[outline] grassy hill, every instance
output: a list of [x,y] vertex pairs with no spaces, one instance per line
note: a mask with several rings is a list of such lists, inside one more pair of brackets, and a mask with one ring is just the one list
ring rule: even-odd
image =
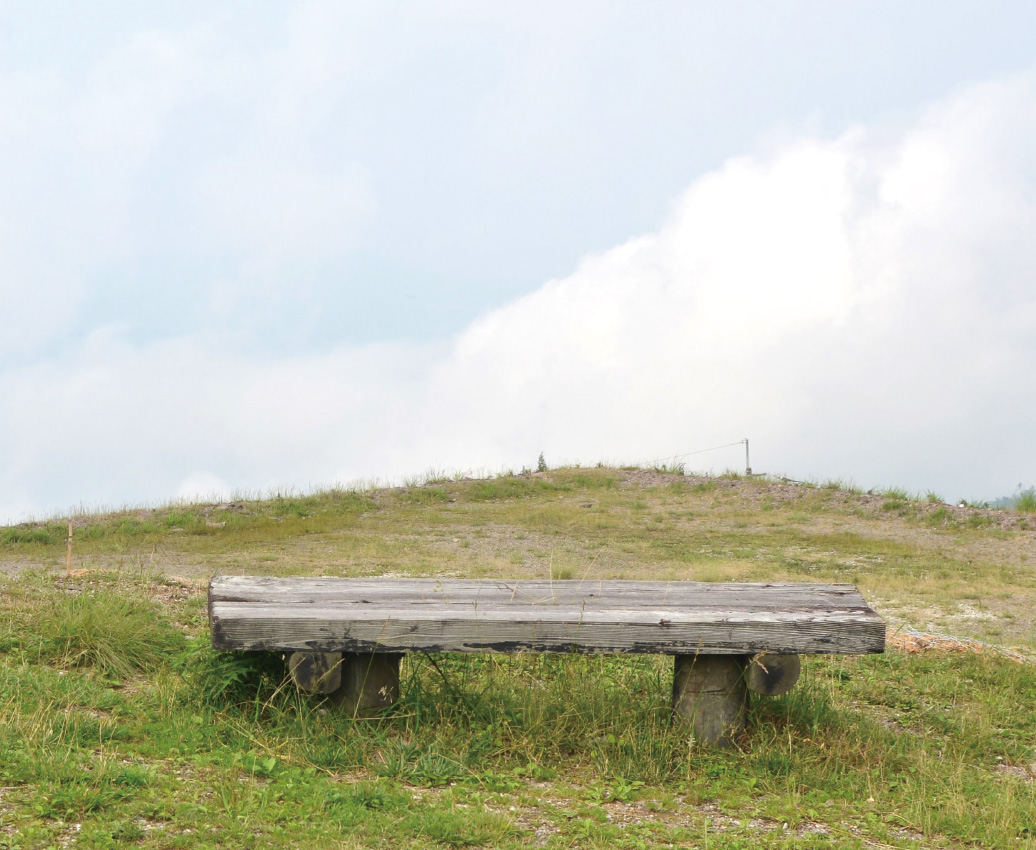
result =
[[[0,528],[0,848],[269,846],[824,847],[1036,846],[1036,514],[954,507],[894,490],[866,495],[836,482],[815,486],[735,477],[708,478],[639,469],[575,468],[481,480],[437,480],[394,489],[343,491],[73,517],[73,572],[66,575],[68,520]],[[376,722],[354,722],[284,685],[281,659],[217,654],[207,647],[204,583],[214,572],[298,575],[414,575],[854,582],[894,630],[891,650],[881,657],[805,659],[803,680],[788,696],[755,702],[738,752],[720,755],[699,750],[667,722],[671,662],[661,658],[537,656],[409,656],[403,664],[403,700],[391,715]]]

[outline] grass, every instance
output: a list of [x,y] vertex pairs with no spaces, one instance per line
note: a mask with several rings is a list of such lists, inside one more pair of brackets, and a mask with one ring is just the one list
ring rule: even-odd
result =
[[1030,490],[1022,493],[1017,496],[1014,501],[1014,509],[1020,513],[1036,513],[1036,492]]
[[1017,645],[1031,657],[1036,641],[1031,531],[1013,524],[1017,513],[960,510],[888,493],[868,497],[843,486],[802,487],[738,477],[703,478],[670,470],[618,470],[601,467],[474,481],[440,479],[389,490],[343,491],[208,505],[181,505],[76,519],[74,565],[90,571],[64,575],[66,526],[56,522],[1,530],[0,559],[19,570],[0,581],[0,848],[95,847],[581,847],[1035,847],[1036,667],[990,653],[808,658],[800,685],[782,698],[755,701],[737,751],[720,755],[696,749],[669,719],[670,660],[657,657],[440,655],[405,658],[401,702],[383,719],[357,723],[287,685],[278,655],[215,652],[209,648],[203,580],[213,572],[316,574],[421,574],[853,581],[890,622]]
[[665,474],[679,475],[681,476],[686,474],[686,468],[684,463],[674,460],[672,461],[666,461],[655,464],[651,467],[653,471]]
[[101,676],[115,679],[136,673],[153,671],[162,665],[168,656],[183,649],[183,635],[160,616],[160,610],[153,604],[113,590],[104,589],[34,597],[32,604],[19,607],[16,622],[7,611],[5,626],[0,636],[0,644],[9,656],[36,663],[54,664],[66,668],[87,668],[97,671]]
[[[60,655],[30,663],[25,650],[7,655],[0,669],[0,704],[4,709],[1,775],[7,847],[47,847],[74,833],[77,846],[256,846],[293,841],[294,846],[527,846],[535,833],[550,846],[695,846],[708,834],[711,846],[915,846],[914,834],[941,845],[1030,846],[1036,808],[1031,781],[1017,776],[1034,757],[1031,695],[1036,689],[1036,668],[993,656],[909,656],[809,659],[802,684],[786,696],[755,703],[739,751],[722,755],[695,749],[668,719],[669,663],[656,657],[513,656],[411,656],[404,661],[402,702],[380,722],[354,722],[286,686],[270,658],[214,653],[196,628],[185,654],[171,644],[165,661],[145,676],[101,677],[97,667],[67,667]],[[34,574],[8,584],[16,606],[31,606],[69,588],[66,582]],[[166,589],[159,581],[122,581],[119,594],[145,608]],[[203,597],[192,595],[158,617],[168,627],[199,618]],[[129,655],[120,668],[134,669]]]

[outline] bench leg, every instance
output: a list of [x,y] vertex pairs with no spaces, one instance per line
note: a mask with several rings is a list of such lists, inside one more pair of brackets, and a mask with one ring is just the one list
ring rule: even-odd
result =
[[798,681],[801,671],[801,663],[798,654],[779,654],[764,652],[751,657],[746,669],[746,685],[751,692],[767,696],[777,696],[787,693]]
[[394,704],[399,698],[399,675],[401,655],[385,653],[345,653],[341,667],[341,686],[329,695],[331,700],[349,714],[355,717],[366,717],[375,715]]
[[288,667],[291,677],[299,688],[310,693],[327,694],[332,693],[340,688],[341,684],[342,652],[293,652],[288,659]]
[[747,705],[748,693],[745,681],[745,658],[739,656],[717,655],[677,655],[674,665],[673,702],[674,717],[679,721],[689,724],[695,738],[706,746],[721,748],[731,748],[737,735],[743,727],[743,713]]

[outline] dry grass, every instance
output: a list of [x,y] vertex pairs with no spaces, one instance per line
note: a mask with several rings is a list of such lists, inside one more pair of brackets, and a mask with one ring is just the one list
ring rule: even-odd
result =
[[[201,580],[215,573],[312,575],[433,575],[730,580],[809,580],[854,582],[894,627],[957,634],[991,642],[1032,646],[1036,640],[1036,533],[1025,514],[951,506],[856,493],[830,484],[823,488],[754,479],[696,477],[634,469],[565,469],[479,481],[454,481],[356,493],[339,491],[271,500],[188,506],[77,518],[74,567],[178,575]],[[0,531],[0,569],[64,567],[65,525],[58,521]]]

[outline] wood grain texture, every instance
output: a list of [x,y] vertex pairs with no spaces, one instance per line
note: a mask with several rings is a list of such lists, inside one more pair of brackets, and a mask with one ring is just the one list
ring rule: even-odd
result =
[[229,576],[213,578],[208,593],[213,646],[222,649],[370,652],[440,651],[445,652],[543,652],[701,654],[742,655],[766,651],[777,653],[876,653],[884,650],[885,625],[853,586],[848,584],[585,581],[518,581],[496,580],[290,578]]

